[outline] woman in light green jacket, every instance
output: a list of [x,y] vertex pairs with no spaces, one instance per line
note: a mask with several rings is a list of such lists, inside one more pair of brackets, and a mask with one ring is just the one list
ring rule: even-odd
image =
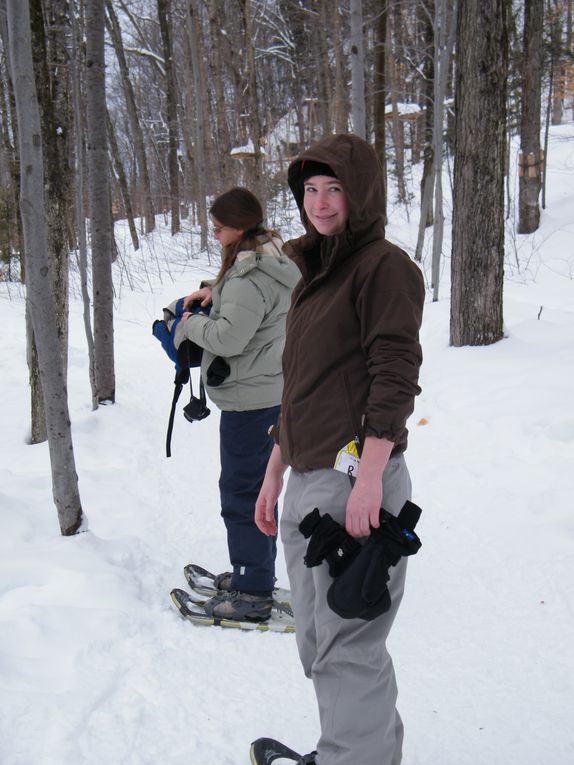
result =
[[210,397],[221,410],[220,429],[221,476],[219,481],[222,515],[226,525],[232,571],[216,576],[217,595],[204,605],[207,612],[221,618],[264,620],[270,617],[276,552],[275,539],[261,533],[254,523],[254,508],[273,443],[267,432],[277,421],[283,386],[281,362],[285,331],[285,321],[292,289],[300,278],[299,270],[282,251],[282,241],[276,233],[264,228],[262,207],[256,197],[245,188],[234,188],[217,198],[210,209],[214,233],[223,248],[221,269],[213,284],[203,286],[185,299],[185,307],[198,300],[203,307],[211,306],[210,314],[184,313],[182,325],[185,336],[203,349],[202,376]]

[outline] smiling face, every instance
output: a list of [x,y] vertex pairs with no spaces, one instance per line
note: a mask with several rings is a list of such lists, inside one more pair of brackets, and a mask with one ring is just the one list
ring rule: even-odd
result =
[[317,175],[304,180],[304,191],[303,206],[308,219],[319,233],[325,236],[329,236],[342,233],[346,227],[349,215],[349,209],[347,195],[338,179],[331,177]]
[[217,241],[224,247],[237,243],[243,236],[245,232],[243,229],[234,228],[230,226],[226,226],[218,221],[215,217],[212,216],[213,232]]

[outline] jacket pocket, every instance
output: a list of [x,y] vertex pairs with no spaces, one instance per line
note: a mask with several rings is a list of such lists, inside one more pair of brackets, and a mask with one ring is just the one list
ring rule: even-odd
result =
[[209,387],[218,387],[230,376],[230,365],[223,357],[216,356],[206,370],[206,382]]

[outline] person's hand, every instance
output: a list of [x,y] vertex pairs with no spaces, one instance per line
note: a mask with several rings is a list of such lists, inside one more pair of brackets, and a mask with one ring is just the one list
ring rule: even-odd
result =
[[371,528],[378,528],[380,524],[379,516],[382,505],[383,493],[382,477],[392,451],[394,443],[385,438],[379,438],[372,436],[367,436],[364,442],[357,477],[347,503],[345,525],[347,532],[353,537],[364,537],[370,535]]
[[275,508],[282,490],[283,484],[283,476],[287,467],[282,463],[280,450],[278,445],[274,445],[268,463],[265,475],[255,506],[255,524],[262,533],[268,536],[277,536],[277,524],[275,516]]
[[204,287],[198,290],[197,290],[184,298],[183,306],[186,310],[190,307],[192,303],[199,300],[201,307],[206,307],[212,304],[212,287]]
[[275,515],[275,508],[283,487],[283,476],[272,473],[265,477],[255,505],[255,523],[259,530],[267,536],[276,536],[278,531]]
[[382,505],[383,491],[382,482],[380,477],[373,480],[356,480],[348,500],[346,510],[345,527],[350,536],[357,538],[369,536],[371,532],[371,527],[378,528],[380,523],[379,518]]
[[191,313],[189,312],[184,312],[181,317],[181,321],[184,322],[186,322],[191,315]]

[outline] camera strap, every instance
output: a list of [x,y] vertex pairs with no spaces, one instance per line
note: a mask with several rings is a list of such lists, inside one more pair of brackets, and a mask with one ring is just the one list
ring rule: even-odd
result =
[[[171,407],[166,438],[166,456],[171,458],[171,439],[173,428],[176,405],[186,380],[184,374],[177,372],[174,381],[174,392]],[[188,370],[189,379],[191,384],[191,376]]]
[[[199,392],[200,392],[199,399],[202,405],[205,406],[207,402],[207,399],[202,377],[200,375]],[[190,393],[192,399],[194,396],[193,391],[192,380],[191,373],[189,379],[190,389]]]

